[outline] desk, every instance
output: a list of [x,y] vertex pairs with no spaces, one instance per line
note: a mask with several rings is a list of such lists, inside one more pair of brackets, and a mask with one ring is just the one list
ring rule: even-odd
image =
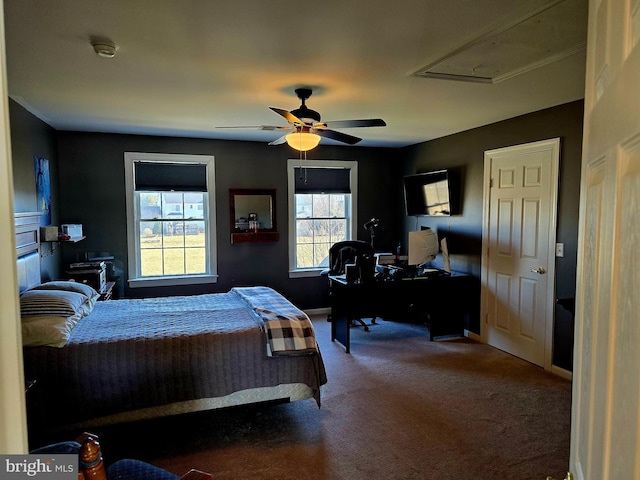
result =
[[354,318],[363,318],[380,317],[393,320],[412,321],[428,324],[430,340],[442,335],[463,335],[467,316],[479,314],[480,291],[478,279],[470,275],[457,273],[449,275],[443,273],[420,277],[389,280],[375,280],[363,283],[347,283],[344,276],[329,276],[331,287],[331,340],[339,342],[345,348],[346,353],[350,353],[350,328]]

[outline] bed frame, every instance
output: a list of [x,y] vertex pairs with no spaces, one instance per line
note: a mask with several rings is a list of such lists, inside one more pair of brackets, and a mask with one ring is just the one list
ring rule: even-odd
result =
[[[313,398],[313,390],[304,383],[280,384],[272,387],[264,387],[238,391],[222,397],[206,398],[174,403],[162,406],[143,408],[106,416],[75,424],[65,426],[62,430],[84,428],[139,420],[199,411],[269,402],[288,402]],[[35,212],[15,213],[15,227],[18,278],[20,293],[41,283],[40,256],[40,212]]]

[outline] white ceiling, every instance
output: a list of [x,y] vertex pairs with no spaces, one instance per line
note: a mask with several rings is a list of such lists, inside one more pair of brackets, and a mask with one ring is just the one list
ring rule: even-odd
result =
[[[587,0],[328,0],[309,2],[266,0],[4,0],[9,96],[56,129],[265,141],[276,140],[282,133],[255,129],[215,129],[223,126],[286,125],[286,121],[267,108],[271,106],[291,110],[300,106],[294,88],[307,85],[315,90],[306,105],[322,114],[322,120],[383,118],[388,126],[339,130],[363,138],[360,146],[406,146],[583,98],[584,89]],[[494,62],[498,83],[477,83],[411,76],[433,66],[449,72],[472,66],[491,71]],[[521,51],[548,52],[547,60],[512,66],[518,74],[505,75],[513,58],[514,44]],[[118,45],[117,55],[110,60],[96,56],[90,43],[92,37],[108,37]],[[529,12],[542,12],[542,16],[530,18]]]

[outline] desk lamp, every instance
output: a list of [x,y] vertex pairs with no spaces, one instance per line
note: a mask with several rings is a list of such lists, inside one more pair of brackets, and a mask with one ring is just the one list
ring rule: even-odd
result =
[[375,230],[379,223],[379,219],[372,217],[371,219],[364,224],[364,228],[369,230],[370,234],[371,240],[370,242],[372,247],[374,246]]

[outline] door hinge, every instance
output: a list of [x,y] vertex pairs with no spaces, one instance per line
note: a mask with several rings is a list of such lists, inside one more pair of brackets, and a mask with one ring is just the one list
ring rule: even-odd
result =
[[487,324],[489,323],[488,318],[489,320],[489,316],[488,313],[485,313],[485,323]]
[[489,188],[493,188],[493,178],[490,178],[489,184]]

